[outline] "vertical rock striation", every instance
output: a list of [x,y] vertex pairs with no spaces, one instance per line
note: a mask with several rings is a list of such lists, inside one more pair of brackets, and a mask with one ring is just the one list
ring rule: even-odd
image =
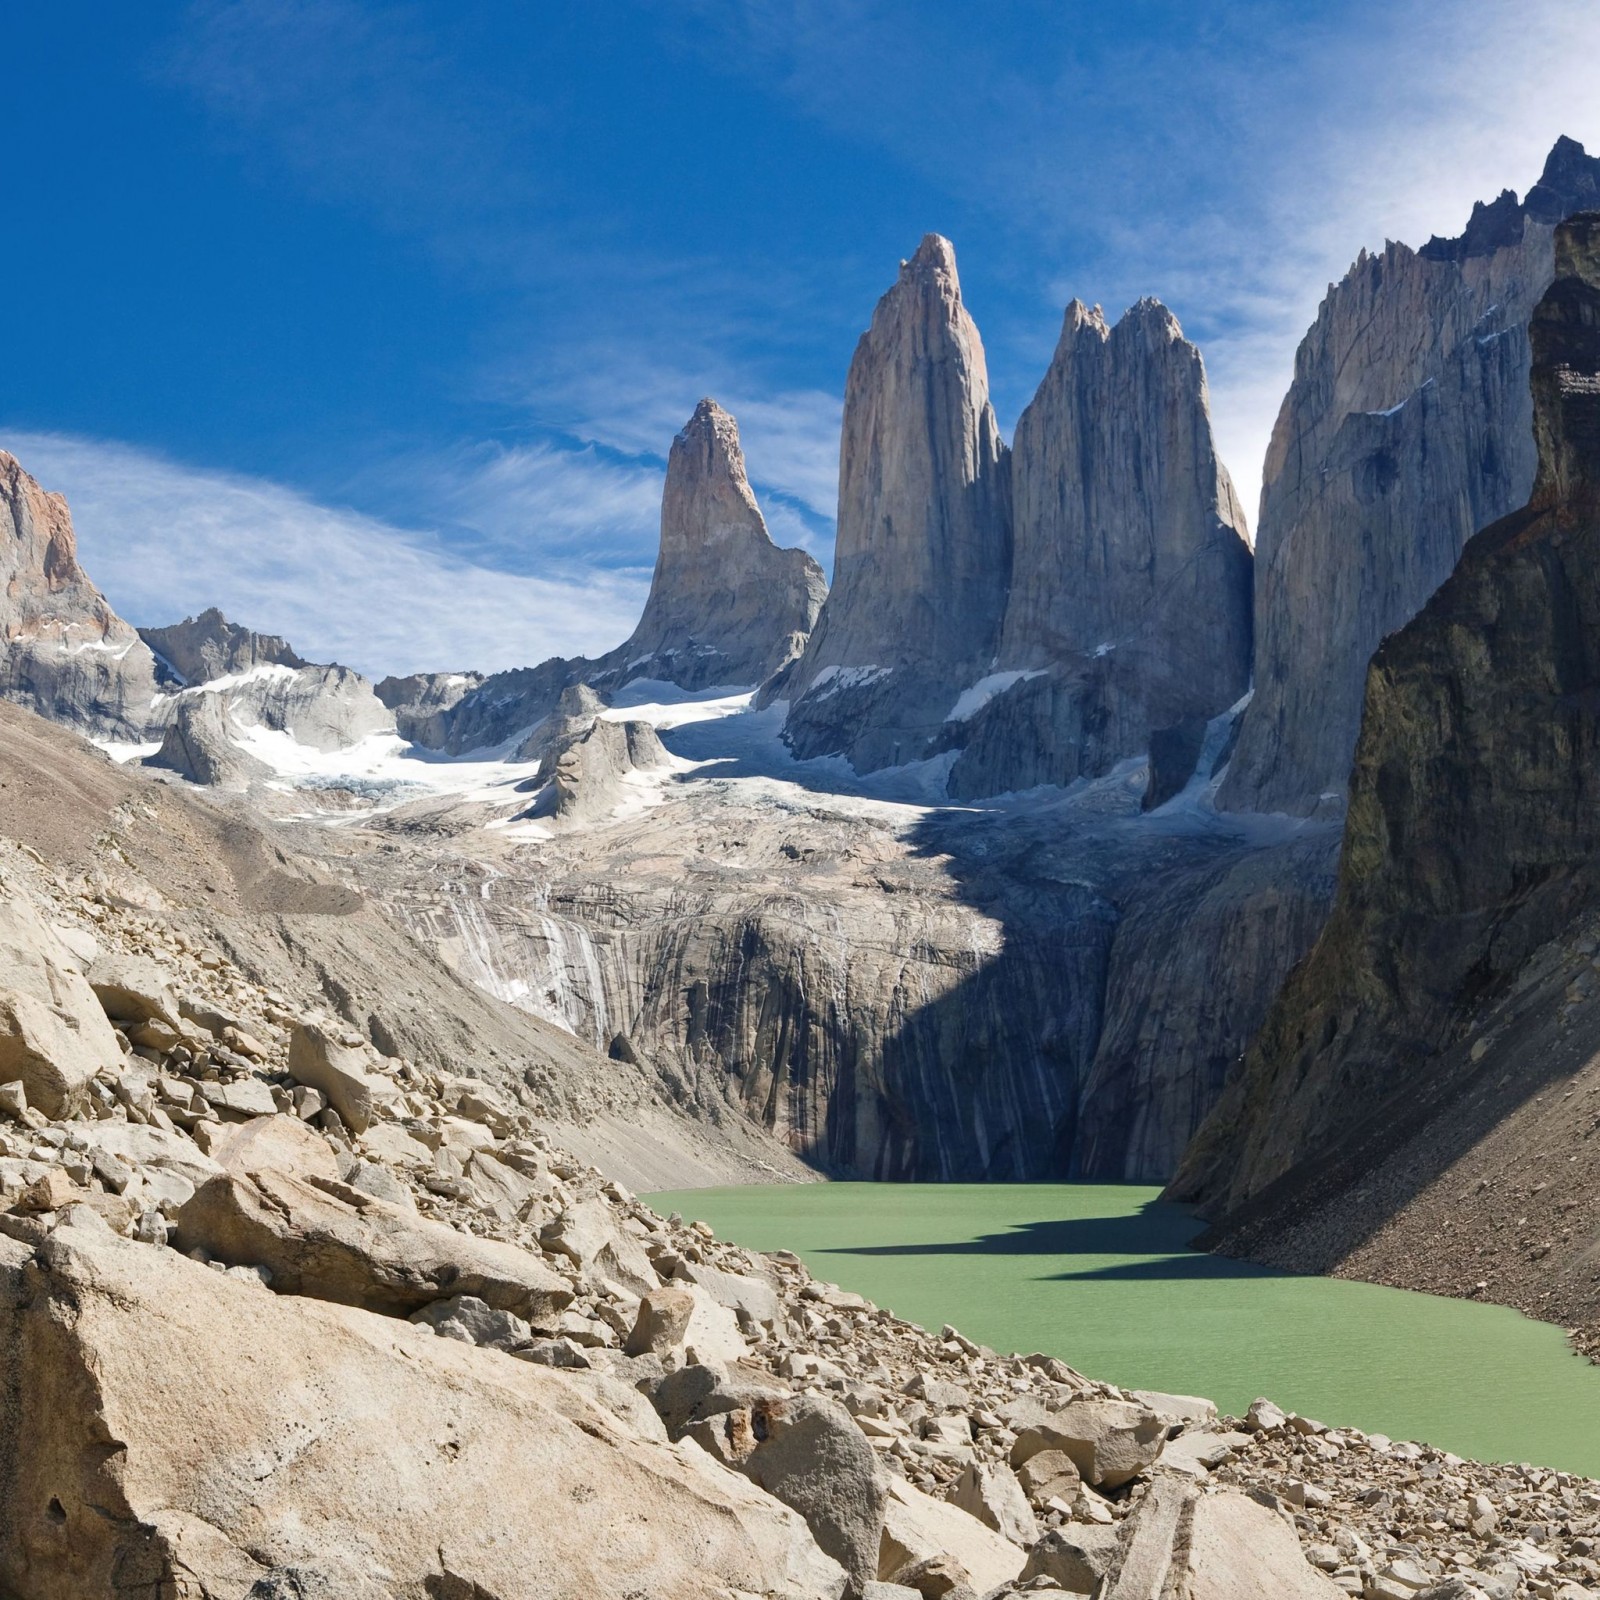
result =
[[1009,579],[1011,550],[1009,460],[989,401],[986,362],[978,331],[962,301],[953,248],[945,238],[930,233],[878,305],[854,355],[847,382],[840,462],[840,491],[834,585],[806,649],[786,688],[791,704],[785,735],[798,756],[844,753],[863,772],[927,755],[959,690],[989,671],[999,640]]
[[155,662],[133,627],[121,619],[79,565],[70,512],[62,495],[45,492],[11,455],[0,451],[0,696],[93,736],[135,741],[145,737],[155,690]]
[[1220,800],[1225,807],[1307,813],[1339,805],[1356,743],[1366,663],[1381,639],[1408,621],[1450,572],[1472,532],[1527,501],[1535,466],[1528,392],[1528,317],[1552,277],[1551,232],[1559,219],[1600,200],[1600,160],[1562,138],[1524,203],[1508,191],[1491,205],[1479,205],[1459,239],[1433,239],[1418,251],[1392,242],[1377,256],[1363,252],[1343,281],[1331,288],[1301,346],[1265,464],[1255,568],[1256,688]]
[[[1600,211],[1567,221],[1554,233],[1553,282],[1531,318],[1532,399],[1538,470],[1531,503],[1475,536],[1454,572],[1415,619],[1378,650],[1368,675],[1335,909],[1311,957],[1292,975],[1220,1105],[1188,1153],[1173,1191],[1227,1217],[1253,1201],[1259,1227],[1292,1205],[1295,1192],[1338,1161],[1351,1188],[1381,1159],[1388,1140],[1430,1116],[1458,1114],[1487,1041],[1466,1047],[1474,1013],[1503,995],[1531,957],[1600,904],[1600,353]],[[1541,1062],[1494,1059],[1494,1078],[1537,1075]]]
[[658,677],[692,690],[714,685],[759,684],[801,652],[828,590],[821,568],[803,549],[780,549],[772,541],[747,477],[736,420],[709,398],[702,400],[671,446],[662,505],[660,544],[649,597],[635,633],[604,664],[619,658],[624,677]]
[[1118,759],[1147,750],[1162,730],[1185,729],[1196,752],[1203,723],[1237,702],[1249,685],[1251,644],[1251,557],[1245,518],[1214,446],[1203,362],[1167,307],[1145,298],[1109,329],[1099,309],[1070,304],[1051,366],[1016,429],[1012,460],[1014,558],[993,694],[950,735],[965,748],[951,773],[951,793],[971,797],[1103,773]]

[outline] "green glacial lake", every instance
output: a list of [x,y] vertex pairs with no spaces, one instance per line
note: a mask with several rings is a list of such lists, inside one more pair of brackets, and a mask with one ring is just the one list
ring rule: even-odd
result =
[[1113,1185],[905,1185],[844,1183],[694,1190],[650,1196],[652,1207],[710,1223],[722,1236],[758,1250],[788,1248],[802,1256],[813,1272],[935,1330],[945,1321],[1000,1351],[1043,1350],[1095,1377],[1121,1385],[1205,1395],[1236,1416],[1259,1394],[1313,1418],[1417,1440],[1479,1459],[1525,1461],[1600,1477],[1600,1369],[1568,1351],[1562,1332],[1507,1309],[1339,1280],[1287,1275],[1186,1250],[1198,1227],[1185,1208],[1161,1204],[1153,1188]]

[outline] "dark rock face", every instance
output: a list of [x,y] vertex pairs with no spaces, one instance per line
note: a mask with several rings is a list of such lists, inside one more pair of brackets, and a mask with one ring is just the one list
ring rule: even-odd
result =
[[135,742],[146,737],[156,686],[155,662],[135,630],[117,615],[78,563],[74,530],[64,497],[44,491],[11,455],[0,451],[0,696],[92,736]]
[[261,665],[282,665],[296,670],[309,665],[280,637],[258,634],[227,619],[218,608],[210,608],[198,616],[168,627],[139,629],[140,636],[153,652],[188,685],[198,685],[220,677],[242,673]]
[[863,772],[926,755],[960,689],[988,672],[998,644],[1010,573],[1009,459],[988,398],[987,368],[979,333],[962,301],[953,247],[930,233],[879,304],[852,360],[846,387],[834,584],[809,644],[785,686],[791,705],[785,737],[801,757],[843,753]]
[[828,588],[821,567],[801,549],[779,549],[772,541],[748,480],[735,419],[713,401],[705,398],[672,444],[662,505],[660,545],[649,597],[634,635],[601,663],[602,670],[620,670],[624,678],[657,677],[691,690],[718,685],[758,685],[800,653],[816,621]]
[[1455,571],[1413,622],[1382,645],[1370,667],[1334,914],[1310,958],[1293,974],[1213,1116],[1191,1148],[1171,1191],[1239,1227],[1268,1228],[1320,1168],[1337,1166],[1351,1185],[1377,1160],[1383,1137],[1447,1103],[1483,1053],[1457,1049],[1478,1009],[1494,1003],[1538,951],[1600,901],[1600,292],[1600,213],[1585,213],[1555,230],[1552,283],[1531,317],[1532,393],[1538,472],[1530,504],[1474,537]]
[[1356,741],[1366,664],[1380,640],[1410,619],[1450,572],[1470,535],[1528,500],[1535,469],[1528,384],[1527,318],[1552,277],[1551,232],[1558,219],[1600,200],[1600,160],[1563,138],[1523,205],[1510,194],[1477,209],[1459,240],[1432,240],[1418,252],[1392,243],[1378,256],[1363,253],[1344,280],[1330,291],[1297,354],[1294,379],[1279,416],[1266,463],[1255,563],[1255,691],[1221,798],[1224,807],[1304,813],[1339,808]]

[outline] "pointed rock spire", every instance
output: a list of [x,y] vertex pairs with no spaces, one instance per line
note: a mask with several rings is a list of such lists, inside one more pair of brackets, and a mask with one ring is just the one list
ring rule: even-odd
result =
[[840,489],[834,582],[815,633],[791,681],[790,742],[803,755],[845,750],[862,770],[920,756],[957,686],[986,670],[998,642],[1010,569],[1009,459],[989,401],[986,361],[979,333],[962,300],[953,247],[946,238],[929,233],[880,302],[856,349],[847,381],[840,463]]
[[779,549],[771,539],[748,479],[736,421],[711,398],[703,399],[671,446],[662,505],[659,550],[647,604],[632,638],[610,657],[627,676],[658,676],[688,688],[761,682],[798,653],[814,624],[827,588],[820,566],[801,549]]

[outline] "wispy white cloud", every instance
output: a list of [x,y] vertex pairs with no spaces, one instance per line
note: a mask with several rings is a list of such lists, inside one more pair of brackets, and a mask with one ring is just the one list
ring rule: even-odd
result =
[[337,660],[373,675],[445,668],[495,669],[530,664],[549,656],[599,653],[626,638],[637,620],[649,582],[649,567],[608,569],[582,559],[544,560],[531,529],[541,521],[562,520],[569,536],[577,520],[604,506],[623,519],[644,511],[642,473],[577,453],[530,451],[467,462],[452,481],[441,469],[434,489],[452,484],[463,517],[494,513],[491,542],[508,543],[521,517],[531,531],[513,568],[464,557],[434,532],[401,528],[373,517],[325,505],[270,481],[188,467],[122,444],[55,434],[10,432],[0,440],[47,487],[68,495],[85,567],[121,614],[143,626],[170,622],[215,604],[244,624],[288,637],[309,659]]

